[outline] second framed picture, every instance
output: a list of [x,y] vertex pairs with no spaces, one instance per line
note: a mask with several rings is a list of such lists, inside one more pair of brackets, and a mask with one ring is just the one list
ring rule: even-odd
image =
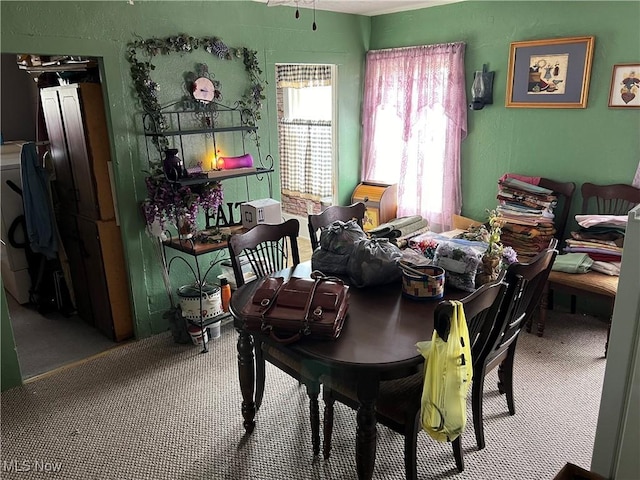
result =
[[608,106],[614,108],[640,108],[640,62],[633,64],[617,64],[613,66],[611,85]]
[[586,108],[595,38],[591,35],[582,37],[575,37],[513,42],[510,47],[509,65],[507,83],[506,106],[514,108]]

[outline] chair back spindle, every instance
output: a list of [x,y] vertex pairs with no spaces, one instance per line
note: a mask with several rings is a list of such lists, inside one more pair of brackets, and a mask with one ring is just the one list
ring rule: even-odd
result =
[[260,224],[245,233],[232,236],[229,241],[229,248],[232,265],[237,286],[245,284],[242,270],[240,257],[244,256],[249,262],[256,277],[260,278],[290,266],[294,266],[300,263],[300,258],[297,240],[299,229],[299,222],[295,219],[291,219],[283,223],[275,225]]
[[581,190],[583,198],[582,213],[587,213],[594,210],[589,208],[591,201],[595,206],[595,213],[601,215],[625,215],[633,208],[640,203],[640,189],[632,186],[623,184],[599,185],[587,182],[582,185]]
[[556,195],[558,203],[554,209],[554,226],[556,230],[555,237],[560,244],[563,242],[570,211],[572,199],[577,185],[573,182],[560,182],[546,178],[541,178],[539,184],[540,187],[546,188],[552,190]]

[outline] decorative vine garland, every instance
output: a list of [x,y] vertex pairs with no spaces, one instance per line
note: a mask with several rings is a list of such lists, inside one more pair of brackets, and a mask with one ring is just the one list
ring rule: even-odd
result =
[[[158,98],[159,85],[151,79],[151,72],[156,68],[150,60],[157,55],[166,55],[172,53],[188,53],[196,49],[201,48],[220,59],[231,60],[235,58],[243,60],[245,70],[249,77],[249,86],[237,104],[239,108],[247,110],[250,114],[251,119],[256,120],[260,119],[260,109],[265,98],[263,85],[260,77],[262,73],[257,58],[257,51],[242,47],[238,48],[228,47],[219,37],[210,37],[196,38],[183,34],[164,38],[141,39],[128,43],[128,50],[127,59],[131,65],[130,71],[139,101],[145,113],[149,115],[159,132],[166,130],[166,124]],[[166,138],[159,136],[156,145],[160,151],[166,149]],[[139,51],[143,52],[150,59],[145,61],[139,60],[137,56]]]

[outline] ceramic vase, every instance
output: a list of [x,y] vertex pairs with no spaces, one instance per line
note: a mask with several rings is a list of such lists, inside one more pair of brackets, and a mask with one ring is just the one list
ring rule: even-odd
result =
[[481,271],[477,276],[476,281],[476,288],[484,284],[497,280],[499,273],[501,269],[501,259],[497,257],[493,256],[482,256]]
[[193,225],[189,218],[185,217],[186,216],[182,216],[178,218],[178,227],[179,237],[182,239],[189,239],[193,237]]
[[165,174],[169,180],[176,181],[183,177],[183,162],[181,158],[177,155],[178,151],[177,149],[167,149],[165,152],[165,158],[163,162],[163,166]]

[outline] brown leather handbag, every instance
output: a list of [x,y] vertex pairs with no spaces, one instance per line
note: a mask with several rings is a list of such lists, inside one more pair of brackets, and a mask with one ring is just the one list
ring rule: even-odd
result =
[[250,300],[241,311],[244,318],[244,328],[249,331],[260,331],[281,343],[292,343],[304,337],[316,339],[335,339],[340,335],[348,309],[349,287],[336,277],[327,277],[317,271],[312,273],[311,278],[301,278],[293,277],[285,281],[284,277],[267,277],[257,280],[259,284]]

